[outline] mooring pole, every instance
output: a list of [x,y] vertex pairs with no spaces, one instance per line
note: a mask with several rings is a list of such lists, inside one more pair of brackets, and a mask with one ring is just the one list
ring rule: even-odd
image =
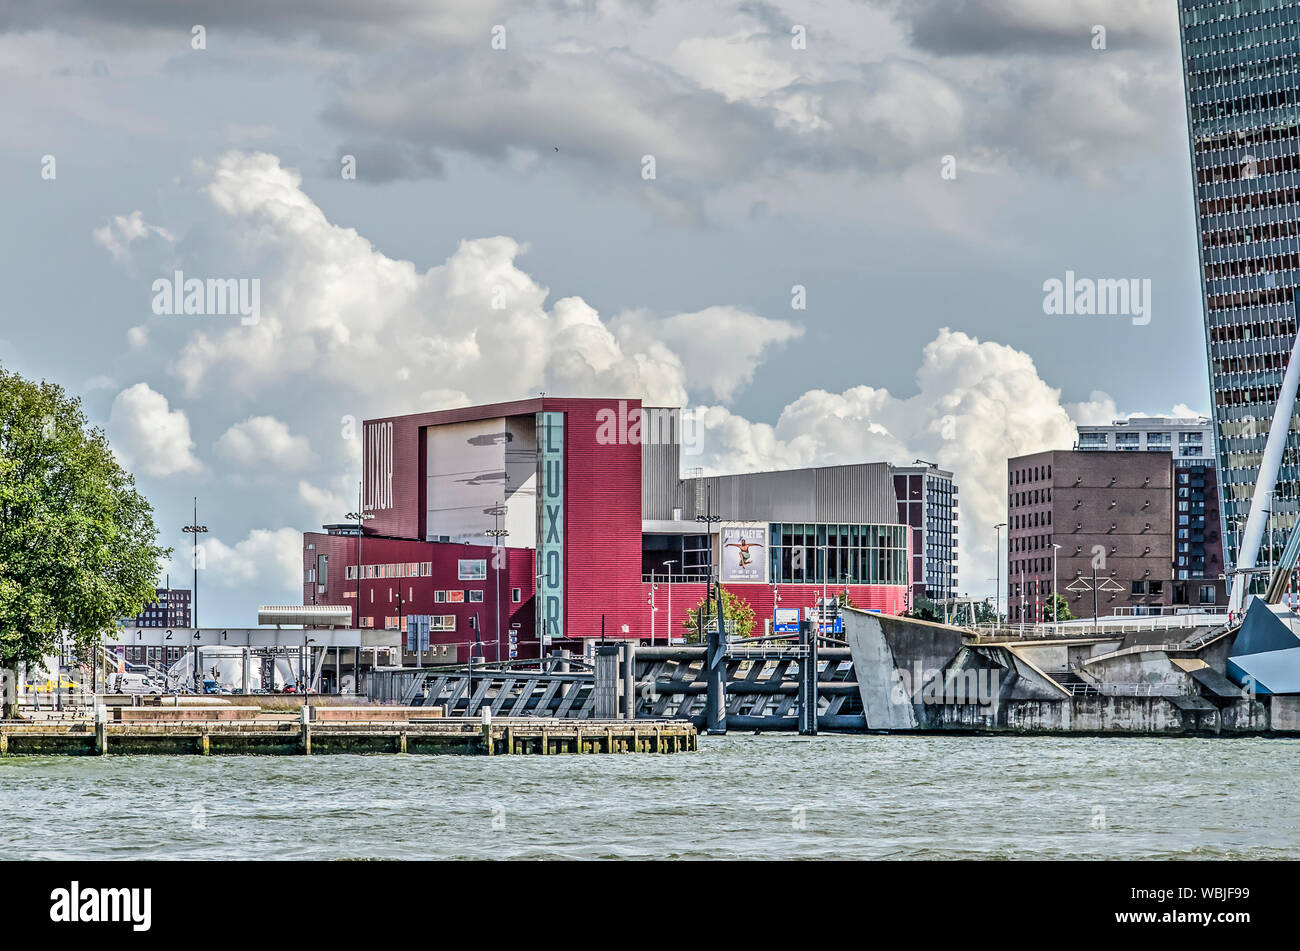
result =
[[799,661],[798,696],[798,730],[800,735],[817,735],[818,697],[818,662],[817,639],[813,621],[809,619],[802,619],[799,626],[799,643],[803,651]]
[[726,733],[725,656],[725,642],[722,632],[721,614],[718,615],[718,624],[708,631],[707,638],[706,663],[707,667],[706,726],[708,733],[712,735],[722,735]]
[[624,681],[624,700],[623,707],[625,718],[632,721],[636,718],[636,706],[637,702],[635,670],[636,662],[636,642],[629,641],[624,643],[623,675]]

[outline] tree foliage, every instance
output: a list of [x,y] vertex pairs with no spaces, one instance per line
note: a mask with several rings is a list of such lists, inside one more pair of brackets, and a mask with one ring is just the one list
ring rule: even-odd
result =
[[[722,586],[724,629],[739,637],[750,637],[756,624],[755,613],[751,605]],[[698,626],[700,608],[704,609],[705,631],[716,616],[716,600],[705,597],[684,618],[682,626],[685,640],[689,643],[701,643],[701,637]]]
[[942,617],[937,606],[932,600],[923,596],[918,596],[914,600],[911,610],[907,612],[906,616],[920,620],[935,622],[942,622]]
[[[1065,596],[1058,593],[1049,597],[1044,609],[1044,619],[1064,621],[1076,619],[1071,610],[1068,601]],[[1055,607],[1055,615],[1053,618],[1053,607]]]
[[136,614],[154,597],[159,560],[171,552],[156,545],[157,533],[150,504],[136,491],[133,477],[119,466],[101,429],[89,426],[80,402],[55,384],[31,382],[0,367],[0,668],[35,662],[56,649],[61,630],[80,648],[88,648],[100,633],[115,628],[120,618]]

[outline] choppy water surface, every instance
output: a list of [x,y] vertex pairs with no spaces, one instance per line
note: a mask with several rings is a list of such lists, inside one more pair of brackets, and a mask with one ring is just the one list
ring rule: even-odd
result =
[[745,736],[701,739],[698,754],[485,757],[419,756],[9,758],[0,762],[0,823],[7,857],[136,859],[603,858],[1300,858],[1300,740],[1247,739],[835,736]]

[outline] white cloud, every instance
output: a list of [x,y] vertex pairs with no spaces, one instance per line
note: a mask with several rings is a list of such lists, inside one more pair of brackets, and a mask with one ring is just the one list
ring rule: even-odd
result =
[[311,462],[312,454],[309,440],[305,436],[294,435],[285,423],[271,416],[254,416],[230,426],[215,443],[214,448],[218,454],[241,466],[290,470],[301,469]]
[[[301,189],[301,176],[271,155],[229,152],[220,159],[206,192],[224,217],[220,223],[229,240],[257,258],[262,273],[262,318],[256,325],[194,330],[172,368],[192,395],[220,381],[247,394],[298,375],[329,379],[381,398],[386,412],[429,407],[429,397],[461,402],[472,392],[476,400],[528,397],[540,390],[577,395],[638,395],[660,404],[685,404],[692,375],[718,399],[726,399],[747,380],[772,347],[799,336],[798,326],[725,306],[660,319],[637,313],[607,322],[580,297],[565,297],[546,308],[548,290],[515,264],[526,248],[505,236],[464,241],[445,263],[422,272],[411,262],[387,257],[354,230],[334,225]],[[357,372],[358,367],[384,367],[384,372]]]
[[301,479],[298,484],[298,500],[311,511],[316,521],[321,524],[335,523],[343,521],[347,513],[355,510],[356,502],[355,498],[350,503],[346,494],[321,487]]
[[1199,411],[1183,403],[1176,404],[1169,411],[1150,413],[1140,411],[1132,412],[1121,412],[1110,395],[1102,391],[1092,391],[1088,400],[1064,405],[1072,421],[1077,425],[1107,425],[1120,420],[1149,417],[1199,418],[1207,415],[1205,411]]
[[718,406],[703,410],[704,462],[710,471],[745,471],[843,463],[888,461],[903,465],[924,457],[956,472],[961,517],[959,587],[964,591],[989,593],[994,589],[994,524],[1005,519],[1006,458],[1047,449],[1069,449],[1076,432],[1056,390],[1041,379],[1030,356],[1013,348],[945,329],[925,348],[916,377],[918,389],[913,396],[899,397],[881,389],[861,385],[838,394],[811,390],[786,406],[774,426],[752,423]]
[[92,233],[94,240],[109,251],[115,260],[120,260],[127,255],[133,242],[155,235],[168,243],[173,243],[175,238],[166,228],[152,225],[144,221],[141,211],[137,210],[125,216],[115,215],[108,224],[96,229]]
[[[210,533],[200,542],[199,585],[214,585],[221,588],[237,588],[244,586],[264,603],[270,603],[283,597],[292,596],[294,604],[301,593],[302,576],[302,532],[287,527],[275,529],[254,529],[232,547]],[[169,570],[174,577],[187,578],[192,570],[191,551],[187,538],[176,543]],[[255,615],[246,620],[251,627],[256,623]],[[250,613],[255,612],[255,604],[248,607]]]
[[200,461],[193,455],[194,444],[191,437],[189,422],[183,410],[170,408],[167,398],[141,382],[119,392],[112,402],[108,425],[108,431],[113,449],[125,467],[148,476],[162,477],[201,471]]

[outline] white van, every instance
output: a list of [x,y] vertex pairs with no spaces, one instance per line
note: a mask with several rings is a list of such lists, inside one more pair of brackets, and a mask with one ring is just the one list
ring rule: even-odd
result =
[[153,678],[143,674],[126,672],[110,674],[106,684],[107,693],[126,694],[145,694],[160,695],[166,692],[165,685]]

